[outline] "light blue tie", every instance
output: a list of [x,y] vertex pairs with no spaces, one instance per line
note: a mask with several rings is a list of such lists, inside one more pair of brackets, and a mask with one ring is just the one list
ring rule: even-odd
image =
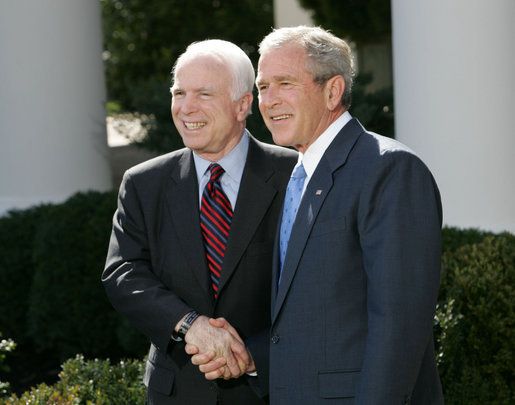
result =
[[287,187],[283,209],[280,233],[280,269],[279,282],[280,280],[282,271],[293,224],[295,220],[300,203],[306,175],[306,173],[302,164],[299,165],[292,174]]

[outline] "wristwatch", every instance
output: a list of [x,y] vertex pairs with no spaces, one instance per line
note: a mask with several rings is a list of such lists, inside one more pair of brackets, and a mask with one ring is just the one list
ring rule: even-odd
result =
[[199,315],[195,310],[191,310],[185,317],[184,320],[181,324],[178,331],[173,331],[172,335],[172,339],[177,342],[183,341],[185,337],[186,334],[195,320],[199,317]]

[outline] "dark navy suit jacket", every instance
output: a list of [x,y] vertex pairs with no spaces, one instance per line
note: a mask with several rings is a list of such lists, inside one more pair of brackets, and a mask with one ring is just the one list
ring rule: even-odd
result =
[[[339,133],[326,151],[307,186],[293,227],[280,283],[272,282],[272,325],[265,344],[263,339],[249,342],[262,380],[268,374],[271,405],[344,403],[353,404],[443,404],[441,386],[435,362],[432,326],[439,283],[441,247],[441,204],[438,190],[430,171],[415,154],[399,142],[366,131],[356,119],[351,119]],[[274,257],[274,281],[278,276],[277,242]]]

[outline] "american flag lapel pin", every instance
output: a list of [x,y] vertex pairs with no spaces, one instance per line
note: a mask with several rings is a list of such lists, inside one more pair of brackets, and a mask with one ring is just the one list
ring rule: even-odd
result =
[[315,195],[319,196],[320,195],[322,194],[322,190],[321,189],[317,189],[319,190],[316,190]]

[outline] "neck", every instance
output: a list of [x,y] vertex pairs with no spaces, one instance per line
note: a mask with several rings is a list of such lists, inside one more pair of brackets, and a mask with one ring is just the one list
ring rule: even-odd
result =
[[311,145],[343,114],[346,110],[342,107],[337,109],[338,110],[329,111],[327,116],[321,121],[322,125],[320,125],[314,136],[310,139],[308,143],[301,145],[293,145],[296,150],[303,154],[304,154]]

